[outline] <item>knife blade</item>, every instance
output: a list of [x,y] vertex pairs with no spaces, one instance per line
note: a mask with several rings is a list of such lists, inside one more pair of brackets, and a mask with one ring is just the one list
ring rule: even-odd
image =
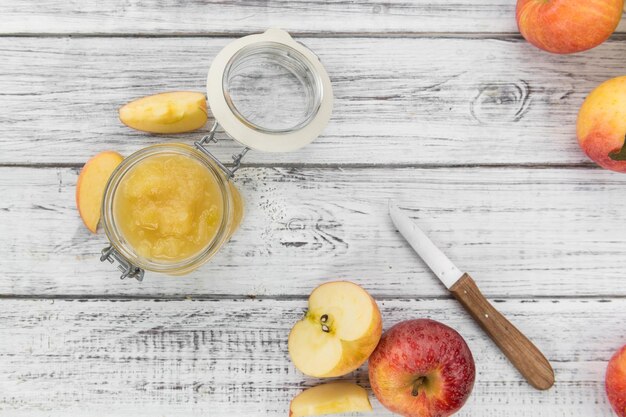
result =
[[480,291],[473,279],[466,273],[462,272],[428,237],[418,226],[414,221],[401,211],[395,202],[389,201],[389,208],[390,217],[400,233],[453,295],[470,314],[532,386],[541,390],[549,389],[554,383],[554,372],[549,362],[537,347],[500,313],[489,302]]
[[389,213],[394,224],[406,240],[447,288],[449,289],[463,276],[463,272],[456,267],[454,263],[446,256],[410,218],[400,211],[399,207],[393,202],[389,202]]

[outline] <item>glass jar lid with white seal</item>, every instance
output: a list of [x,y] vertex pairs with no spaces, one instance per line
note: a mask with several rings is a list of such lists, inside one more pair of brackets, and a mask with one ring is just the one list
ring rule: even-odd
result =
[[[115,263],[122,273],[121,278],[143,279],[145,270],[172,275],[182,275],[192,271],[210,259],[228,241],[239,225],[243,216],[243,200],[233,181],[242,159],[249,150],[268,152],[290,152],[307,145],[320,135],[330,119],[333,102],[332,88],[328,74],[316,55],[301,43],[294,41],[286,31],[270,29],[264,33],[247,36],[234,41],[221,50],[211,64],[207,78],[207,102],[215,121],[208,134],[192,146],[178,143],[155,145],[144,148],[125,158],[112,175],[106,187],[102,204],[103,224],[110,245],[102,251],[101,261]],[[242,151],[233,157],[233,163],[224,163],[212,154],[209,147],[217,131],[222,131],[233,140],[243,145]]]

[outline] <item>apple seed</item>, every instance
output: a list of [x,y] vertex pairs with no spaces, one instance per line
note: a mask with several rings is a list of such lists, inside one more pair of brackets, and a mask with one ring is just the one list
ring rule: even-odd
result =
[[321,316],[320,321],[322,324],[322,331],[329,333],[330,331],[330,329],[326,323],[327,323],[328,319],[328,315],[326,314],[325,314]]

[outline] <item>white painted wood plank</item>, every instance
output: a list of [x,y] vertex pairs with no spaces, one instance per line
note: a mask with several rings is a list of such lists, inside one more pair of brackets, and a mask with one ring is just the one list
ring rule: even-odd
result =
[[405,297],[447,296],[446,291],[395,230],[387,215],[387,199],[398,198],[431,236],[461,268],[470,271],[486,294],[493,297],[583,296],[626,296],[622,263],[626,256],[626,176],[602,170],[558,169],[443,168],[439,169],[294,169],[243,168],[236,179],[246,200],[246,216],[239,232],[215,259],[190,275],[176,278],[149,274],[143,283],[121,282],[112,266],[97,261],[106,241],[103,234],[92,236],[80,222],[74,203],[76,170],[64,169],[1,168],[0,173],[0,233],[1,265],[0,294],[121,294],[176,295],[196,294],[305,295],[317,284],[333,278],[360,279],[378,295]]
[[[392,33],[455,32],[517,32],[515,17],[515,0],[457,0],[453,2],[442,0],[390,0],[381,3],[361,0],[354,1],[288,0],[251,0],[231,2],[200,0],[181,2],[157,0],[134,2],[119,0],[100,1],[88,0],[69,2],[57,0],[23,0],[19,2],[3,2],[0,6],[0,13],[3,17],[0,33],[8,34],[23,33],[97,33],[114,34],[121,33],[144,34],[225,34],[260,31],[268,27],[280,27],[302,33]],[[623,21],[618,30],[623,31],[626,27]]]
[[[103,415],[128,416],[231,416],[235,415],[286,416],[289,401],[302,387],[315,385],[320,381],[300,374],[288,360],[286,341],[289,329],[305,310],[306,300],[188,301],[157,302],[146,300],[130,301],[3,300],[0,304],[0,406],[3,414],[17,416]],[[549,392],[536,391],[525,383],[496,347],[454,300],[380,301],[385,329],[402,320],[426,317],[441,321],[458,330],[467,340],[477,363],[477,380],[473,394],[458,416],[509,417],[612,417],[604,394],[603,379],[606,363],[614,351],[625,342],[621,318],[626,307],[626,300],[570,300],[507,300],[496,305],[543,350],[555,368],[557,383]],[[369,387],[365,368],[346,377]],[[376,416],[390,416],[375,399],[371,396]]]
[[[471,39],[323,39],[299,38],[319,54],[332,78],[336,100],[333,118],[322,136],[311,145],[298,152],[279,154],[252,152],[246,157],[247,162],[338,164],[438,164],[579,163],[588,161],[579,148],[575,136],[575,119],[584,97],[603,80],[623,74],[623,58],[626,54],[626,40],[610,42],[590,52],[572,56],[559,56],[540,53],[525,43],[513,40]],[[111,148],[127,154],[146,145],[173,139],[136,132],[122,125],[117,118],[117,108],[132,99],[162,91],[178,89],[204,90],[206,72],[213,57],[230,39],[175,38],[171,39],[103,38],[72,39],[2,38],[0,44],[0,96],[7,111],[0,115],[0,163],[82,163],[98,151]],[[228,140],[217,147],[219,157],[228,158],[238,147]],[[190,142],[200,137],[202,131],[173,138]]]

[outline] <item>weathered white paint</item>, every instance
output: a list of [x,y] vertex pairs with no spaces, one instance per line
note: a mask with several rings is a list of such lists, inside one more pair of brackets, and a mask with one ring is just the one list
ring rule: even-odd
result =
[[[286,333],[304,310],[306,296],[314,286],[329,279],[354,279],[377,296],[387,327],[400,320],[429,316],[459,329],[475,354],[479,373],[473,396],[458,416],[505,417],[612,417],[602,384],[607,358],[626,341],[623,331],[626,292],[622,266],[626,253],[624,176],[592,168],[577,147],[573,128],[579,105],[588,92],[605,79],[624,74],[626,42],[621,34],[594,50],[568,57],[539,52],[516,35],[513,0],[328,1],[187,1],[91,1],[27,0],[0,3],[0,166],[0,311],[0,416],[285,416],[291,396],[319,381],[304,377],[291,366],[286,353]],[[149,275],[143,284],[119,281],[116,272],[96,260],[105,238],[88,234],[77,216],[73,197],[77,170],[53,165],[77,166],[102,149],[114,149],[127,154],[147,145],[174,139],[189,143],[203,132],[173,137],[143,135],[120,125],[115,109],[133,98],[171,89],[203,90],[207,68],[218,51],[235,36],[260,31],[275,25],[295,33],[320,56],[332,77],[336,97],[333,119],[321,138],[302,151],[283,155],[250,153],[237,180],[247,200],[247,217],[240,231],[214,261],[189,276],[176,278]],[[393,229],[385,211],[388,198],[396,198],[458,265],[470,271],[488,297],[542,348],[555,367],[557,383],[548,393],[532,390],[462,310]],[[214,147],[219,157],[228,158],[238,147],[228,140]],[[348,377],[368,387],[364,369]],[[391,416],[374,400],[375,415]]]
[[[452,2],[441,0],[391,0],[383,2],[358,1],[288,0],[250,0],[231,2],[200,0],[181,2],[159,0],[141,1],[114,0],[105,2],[87,1],[64,2],[59,0],[28,0],[17,2],[3,2],[0,6],[0,13],[3,17],[0,33],[7,34],[69,33],[136,34],[227,34],[258,31],[270,27],[279,27],[300,33],[359,33],[405,34],[431,32],[517,32],[515,17],[515,0],[459,0]],[[626,27],[623,21],[617,31],[623,31]]]
[[237,234],[210,263],[186,277],[148,275],[143,283],[121,282],[112,266],[98,262],[99,252],[106,243],[103,234],[91,235],[79,220],[74,201],[76,169],[1,168],[0,173],[0,245],[2,249],[0,294],[114,294],[177,295],[196,294],[307,295],[315,285],[334,278],[357,279],[365,281],[375,294],[399,297],[448,296],[440,283],[395,230],[387,213],[388,198],[398,199],[402,207],[414,210],[411,215],[460,268],[470,271],[487,296],[506,297],[626,295],[622,263],[626,257],[625,176],[598,169],[527,169],[487,168],[393,169],[382,168],[320,169],[243,168],[238,174],[237,182],[246,201],[246,218]]
[[[0,304],[0,358],[0,409],[3,415],[18,416],[104,415],[127,416],[174,416],[207,415],[212,417],[240,415],[286,416],[290,399],[303,387],[315,385],[321,381],[301,375],[289,361],[286,342],[289,329],[306,308],[306,300],[279,300],[159,301],[142,300],[124,301],[3,300]],[[557,383],[549,392],[539,392],[527,385],[499,351],[454,300],[379,301],[386,329],[401,320],[427,317],[444,322],[456,329],[466,338],[477,363],[477,381],[473,395],[459,416],[510,417],[611,417],[602,383],[607,360],[615,349],[625,342],[622,319],[626,300],[508,300],[497,303],[498,308],[530,336],[553,362]],[[365,370],[361,369],[348,377],[369,388]],[[377,416],[390,416],[375,399],[371,396]]]
[[[624,74],[623,58],[626,54],[626,40],[609,42],[589,52],[568,56],[545,54],[519,40],[419,38],[415,39],[318,38],[299,38],[320,56],[332,79],[336,99],[332,119],[320,138],[299,152],[281,154],[250,152],[245,161],[270,164],[522,164],[566,164],[589,162],[578,146],[575,135],[575,123],[578,110],[585,96],[603,80]],[[101,150],[114,149],[127,154],[148,144],[177,139],[190,141],[199,138],[203,132],[174,136],[155,136],[134,131],[122,125],[117,118],[117,108],[135,98],[167,90],[188,89],[203,91],[207,71],[212,59],[231,38],[0,38],[0,95],[5,109],[0,120],[0,163],[82,163]],[[216,146],[218,156],[227,158],[240,147],[228,140]]]

